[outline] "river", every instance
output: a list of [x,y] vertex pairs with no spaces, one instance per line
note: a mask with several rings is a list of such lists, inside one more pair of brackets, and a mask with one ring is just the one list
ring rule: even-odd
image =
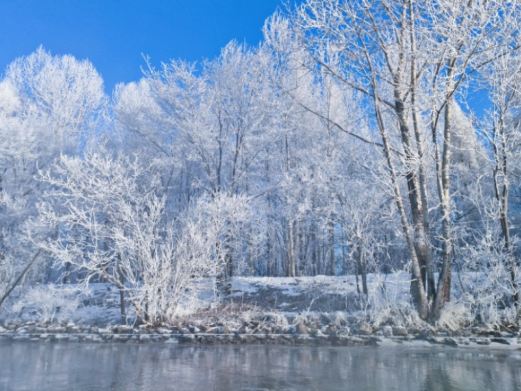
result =
[[148,391],[171,390],[348,390],[365,391],[397,390],[404,391],[479,390],[496,391],[521,390],[521,351],[497,351],[444,347],[305,347],[262,345],[187,346],[174,344],[69,343],[2,341],[0,345],[0,390],[31,390],[45,391],[144,390]]

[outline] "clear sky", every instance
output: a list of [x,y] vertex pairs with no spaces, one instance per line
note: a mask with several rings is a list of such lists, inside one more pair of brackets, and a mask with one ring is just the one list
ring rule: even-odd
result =
[[142,53],[150,55],[154,65],[174,57],[193,61],[216,56],[224,45],[232,39],[256,45],[262,37],[261,30],[265,19],[286,2],[282,0],[0,0],[0,67],[2,71],[14,58],[29,54],[41,44],[54,54],[71,54],[77,57],[90,59],[106,81],[106,89],[110,91],[117,82],[135,80],[141,76],[140,68],[143,64]]

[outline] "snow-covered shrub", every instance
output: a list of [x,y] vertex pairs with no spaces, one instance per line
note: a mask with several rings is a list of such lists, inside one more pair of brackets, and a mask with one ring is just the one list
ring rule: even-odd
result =
[[375,274],[371,274],[370,289],[366,304],[362,312],[371,324],[375,327],[379,327],[386,324],[391,324],[399,326],[416,327],[420,326],[425,323],[419,317],[417,312],[412,305],[408,294],[410,275],[405,272],[400,272],[387,275]]
[[49,285],[38,285],[30,288],[11,306],[11,312],[17,315],[20,319],[33,320],[44,323],[59,321],[67,321],[73,318],[75,311],[80,307],[82,295],[86,292],[77,288],[73,288],[61,285],[47,284]]
[[[231,195],[220,193],[212,196],[202,196],[191,206],[182,218],[181,227],[176,237],[175,250],[175,257],[180,264],[194,269],[188,273],[184,273],[184,281],[190,281],[195,272],[201,276],[217,277],[219,284],[219,279],[224,279],[221,283],[232,283],[226,280],[231,274],[229,268],[233,266],[229,264],[235,257],[235,262],[240,262],[241,253],[235,242],[242,237],[245,225],[251,215],[248,197]],[[192,302],[197,299],[197,286],[195,285],[190,289]],[[218,297],[217,286],[214,297]]]
[[[487,233],[474,243],[465,247],[464,251],[465,257],[461,267],[461,273],[458,273],[458,280],[454,282],[460,293],[459,301],[465,304],[472,315],[475,322],[492,326],[503,324],[515,324],[517,320],[517,313],[515,307],[511,305],[515,289],[512,283],[511,274],[512,263],[510,258],[512,255],[505,252],[500,234],[497,229],[487,229]],[[516,271],[518,277],[520,269]]]
[[185,212],[173,218],[166,212],[166,198],[153,190],[159,186],[159,179],[153,176],[136,158],[120,157],[115,158],[102,150],[95,153],[88,153],[82,158],[60,158],[53,170],[42,175],[42,179],[52,187],[40,205],[40,223],[58,232],[58,237],[39,242],[39,246],[53,256],[62,267],[77,270],[77,278],[86,283],[101,280],[112,283],[133,306],[139,321],[155,324],[172,321],[177,315],[189,313],[199,308],[202,289],[207,289],[200,279],[216,277],[227,265],[230,256],[238,257],[235,242],[240,237],[243,226],[250,214],[248,198],[221,193],[196,198]]
[[471,324],[473,320],[473,315],[470,307],[468,303],[463,302],[459,301],[460,302],[450,302],[445,305],[441,313],[440,317],[436,323],[436,325],[444,329],[448,329],[454,331],[459,330]]

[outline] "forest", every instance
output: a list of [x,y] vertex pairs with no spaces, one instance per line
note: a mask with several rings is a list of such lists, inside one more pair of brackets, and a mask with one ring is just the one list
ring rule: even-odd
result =
[[[142,79],[120,84],[107,93],[101,76],[89,60],[51,53],[43,47],[12,61],[0,78],[0,311],[15,314],[25,305],[51,306],[67,288],[83,292],[101,285],[117,291],[121,321],[154,325],[171,324],[181,317],[224,302],[234,294],[233,281],[285,281],[289,278],[356,278],[356,302],[366,312],[380,312],[384,303],[391,313],[407,313],[433,325],[449,316],[469,324],[521,325],[521,48],[520,44],[521,4],[518,0],[305,0],[302,4],[277,11],[265,22],[262,41],[256,47],[230,41],[216,58],[194,63],[173,59],[154,66],[155,59],[143,57]],[[386,278],[402,275],[405,299],[395,300],[383,294]]]

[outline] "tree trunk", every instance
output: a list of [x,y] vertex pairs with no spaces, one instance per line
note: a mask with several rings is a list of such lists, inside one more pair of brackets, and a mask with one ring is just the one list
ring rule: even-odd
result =
[[362,283],[362,291],[365,297],[369,296],[368,295],[367,274],[366,262],[363,258],[362,254],[362,250],[359,248],[357,259],[358,261],[358,273],[361,277]]
[[[515,307],[519,313],[520,307],[519,287],[517,281],[517,263],[515,255],[512,250],[510,235],[510,227],[508,215],[509,203],[508,161],[507,156],[507,147],[505,138],[503,117],[500,117],[496,132],[496,138],[500,139],[494,143],[494,150],[496,163],[493,176],[494,180],[495,195],[499,205],[499,221],[504,241],[504,247],[507,258],[510,261],[508,265],[513,292],[512,296],[512,300]],[[502,177],[501,186],[499,183],[499,176],[500,172]]]
[[[429,318],[429,305],[427,296],[425,292],[421,271],[421,264],[418,258],[417,250],[415,244],[414,236],[410,226],[404,206],[399,185],[398,184],[397,177],[392,158],[391,151],[383,118],[379,105],[378,97],[375,92],[373,99],[378,127],[382,140],[383,148],[392,187],[394,198],[400,217],[402,231],[405,237],[411,260],[413,279],[416,289],[411,290],[413,301],[420,317],[425,320]],[[374,91],[377,82],[373,80]]]
[[426,199],[424,186],[426,186],[425,181],[420,182],[416,171],[415,164],[420,157],[412,149],[413,142],[410,130],[405,117],[405,111],[404,104],[399,95],[399,91],[395,91],[395,111],[398,117],[400,133],[405,156],[406,178],[412,220],[412,224],[414,228],[414,235],[413,239],[416,255],[418,259],[420,270],[420,280],[413,275],[411,281],[410,290],[413,298],[419,298],[418,289],[427,289],[428,283],[428,271],[432,262],[432,251],[429,242],[427,228],[427,221],[424,198]]
[[290,221],[288,223],[288,252],[287,256],[288,260],[287,265],[287,277],[296,277],[296,250],[294,245],[295,243],[295,235],[294,231],[295,229],[294,222]]
[[336,275],[335,249],[334,236],[334,224],[332,218],[328,221],[328,271],[327,275],[328,274],[332,276]]
[[416,154],[418,161],[418,184],[422,209],[418,216],[423,224],[421,234],[416,237],[417,249],[421,254],[422,262],[422,275],[424,286],[427,290],[429,302],[434,300],[436,290],[433,266],[433,257],[431,244],[429,238],[429,231],[430,233],[428,210],[427,187],[427,181],[425,176],[423,142],[421,135],[416,104],[417,77],[416,62],[416,41],[415,16],[413,2],[409,1],[408,5],[409,11],[410,37],[410,41],[412,56],[410,64],[409,84],[410,82],[412,121],[416,150]]
[[451,101],[449,100],[445,107],[444,135],[443,150],[441,165],[442,166],[441,177],[441,200],[442,222],[442,267],[439,278],[432,316],[432,320],[435,321],[439,319],[443,307],[446,302],[450,301],[451,287],[452,247],[451,208],[450,189],[451,151],[451,136],[450,115]]
[[122,324],[126,324],[127,320],[126,313],[126,311],[125,294],[123,289],[120,286],[119,290],[120,306],[120,316],[121,322]]

